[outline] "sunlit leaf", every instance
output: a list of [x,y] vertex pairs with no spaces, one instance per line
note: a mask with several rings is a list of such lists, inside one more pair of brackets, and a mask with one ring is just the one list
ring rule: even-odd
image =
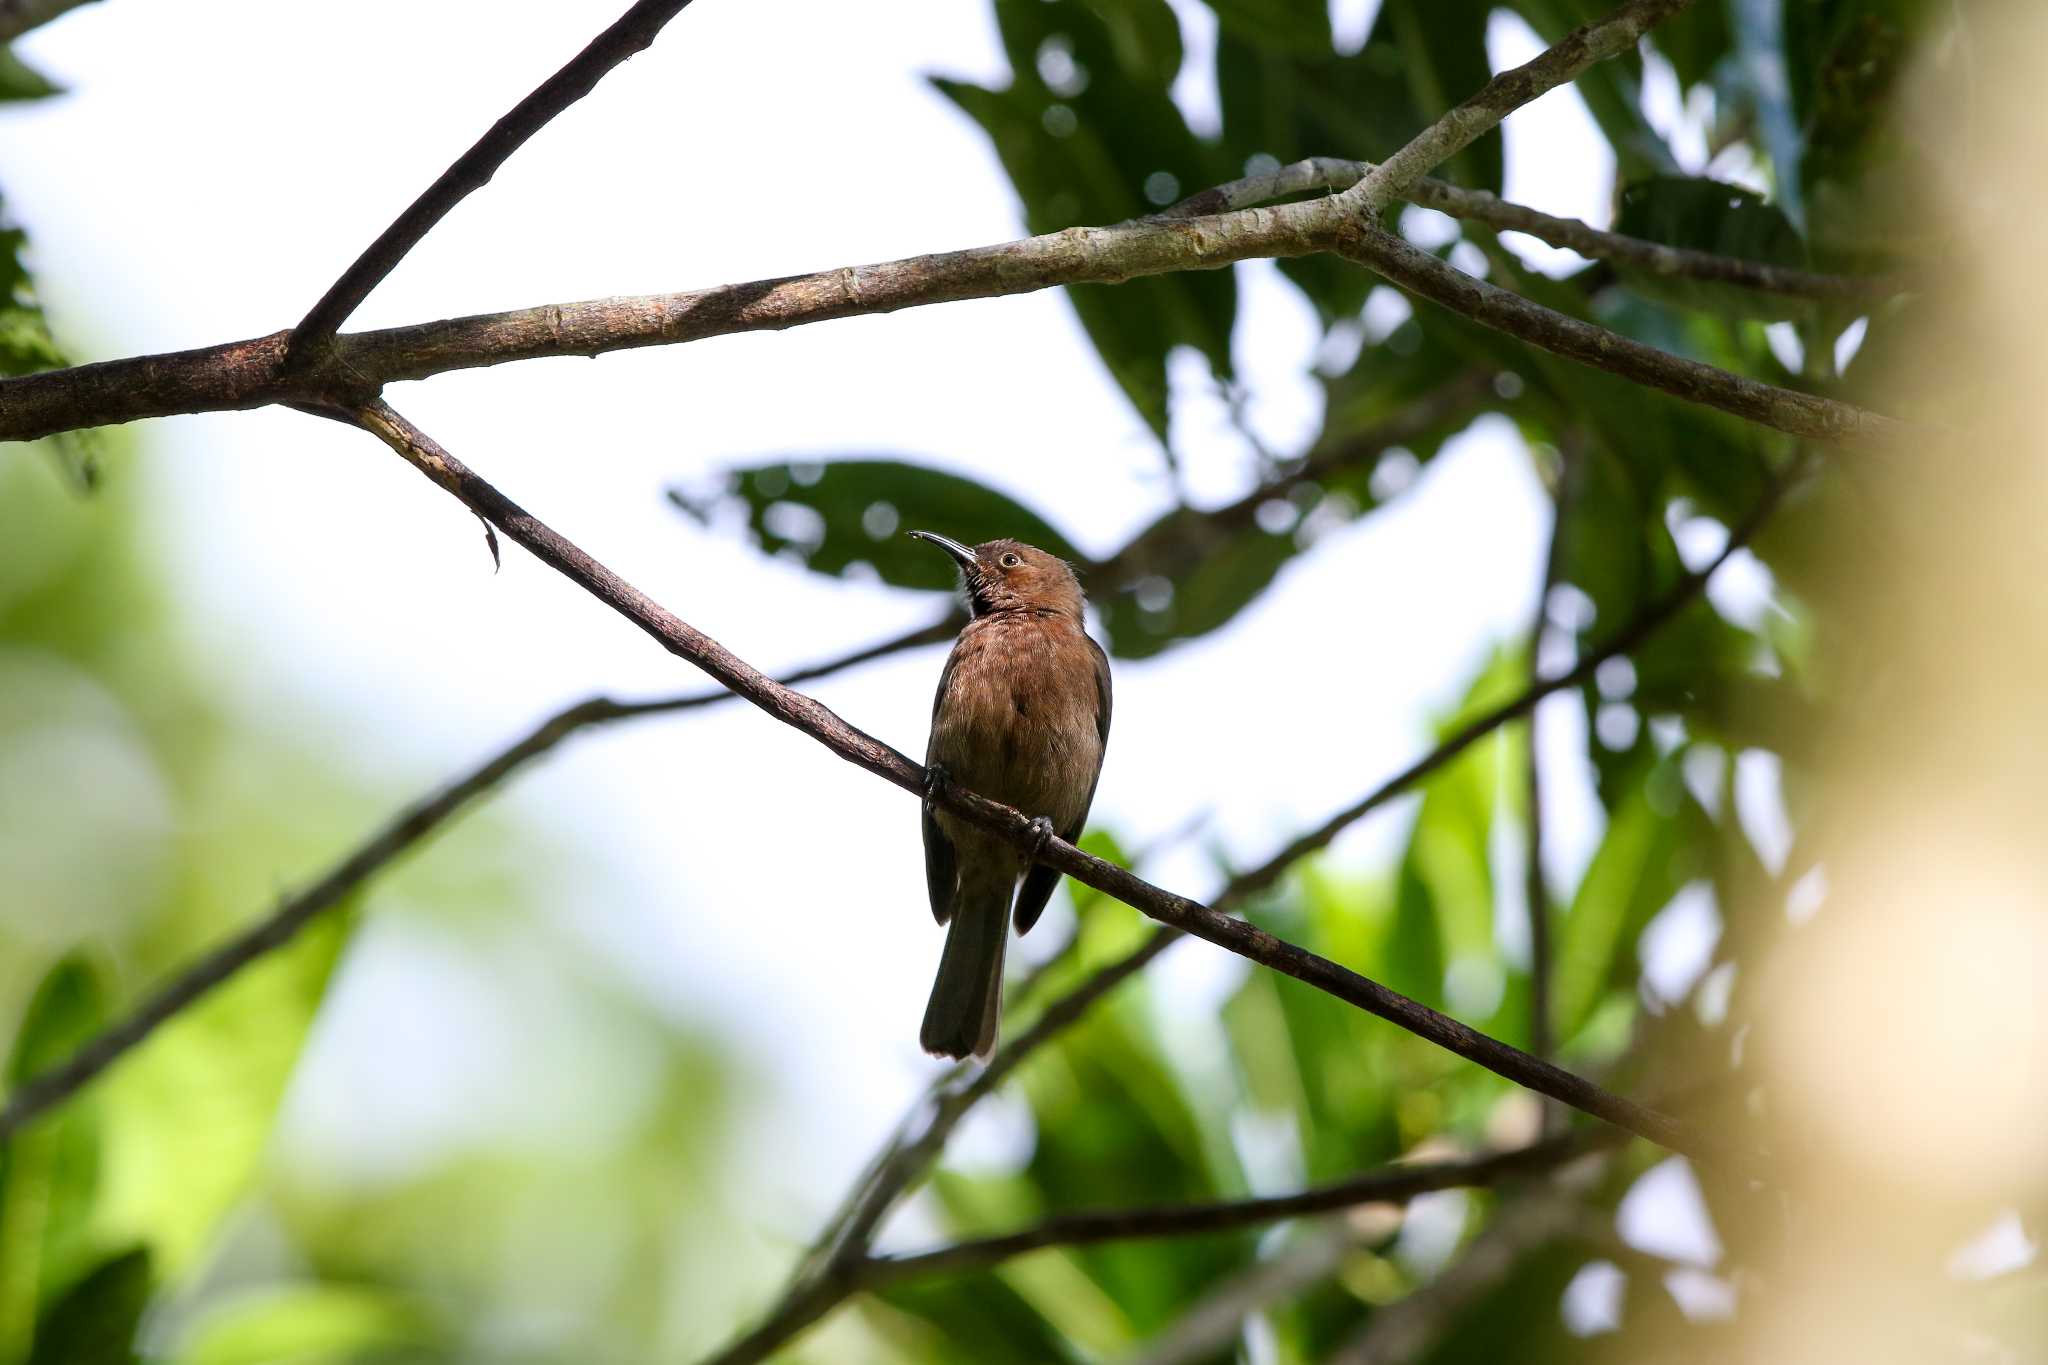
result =
[[146,1249],[135,1249],[105,1260],[57,1298],[37,1322],[35,1343],[25,1365],[129,1365],[139,1359],[136,1347],[137,1330],[151,1292],[151,1257]]

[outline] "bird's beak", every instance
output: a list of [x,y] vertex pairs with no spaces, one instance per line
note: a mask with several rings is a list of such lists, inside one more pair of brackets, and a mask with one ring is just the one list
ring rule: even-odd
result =
[[925,541],[935,545],[954,559],[964,571],[971,572],[976,564],[976,556],[972,549],[948,537],[925,531],[911,531],[906,534],[911,538]]

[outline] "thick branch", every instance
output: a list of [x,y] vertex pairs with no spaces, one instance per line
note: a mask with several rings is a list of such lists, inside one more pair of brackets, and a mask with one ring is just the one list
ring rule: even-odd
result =
[[1628,0],[1606,17],[1574,30],[1528,63],[1501,73],[1422,132],[1336,199],[1348,212],[1374,216],[1434,168],[1496,126],[1505,116],[1557,86],[1570,82],[1588,67],[1627,50],[1654,25],[1690,6],[1692,0]]
[[493,125],[470,149],[449,166],[357,259],[310,310],[288,340],[287,366],[300,368],[307,356],[332,338],[342,324],[418,242],[462,200],[491,181],[498,168],[545,125],[592,90],[609,71],[651,44],[663,26],[689,4],[691,0],[641,0]]
[[[581,356],[801,325],[967,299],[1014,295],[1076,283],[1110,283],[1175,271],[1217,268],[1248,258],[1296,256],[1345,249],[1382,273],[1428,271],[1389,255],[1384,234],[1364,235],[1325,199],[1179,220],[1149,220],[1107,228],[1072,228],[1011,243],[691,292],[564,304],[339,336],[295,373],[282,370],[288,333],[190,351],[113,361],[0,381],[0,440],[29,440],[68,430],[153,417],[286,404],[334,406],[337,394],[362,399],[389,382],[547,356]],[[1425,286],[1394,281],[1509,333],[1626,376],[1794,434],[1837,439],[1887,431],[1897,424],[1846,404],[1784,390],[1666,354],[1592,325],[1565,320],[1590,335],[1566,350],[1554,344],[1556,314],[1505,294],[1520,309],[1496,302],[1479,281],[1473,294],[1458,288],[1459,272],[1424,253],[1415,253],[1452,279]]]
[[88,0],[0,0],[0,46],[9,43],[23,34],[46,23],[79,6]]
[[[1411,185],[1401,198],[1446,215],[1532,236],[1550,245],[1653,274],[1737,286],[1761,292],[1870,305],[1913,288],[1913,281],[1899,275],[1849,276],[1820,273],[1680,247],[1596,228],[1579,220],[1557,216],[1501,199],[1487,191],[1465,189],[1431,177]],[[1374,163],[1328,157],[1313,157],[1199,192],[1163,212],[1160,217],[1190,217],[1233,211],[1316,189],[1343,189],[1356,184],[1373,169]]]
[[1508,1179],[1550,1169],[1617,1139],[1613,1130],[1591,1129],[1518,1149],[1479,1156],[1389,1166],[1347,1180],[1283,1195],[1228,1201],[1080,1212],[1055,1216],[1029,1228],[910,1255],[873,1258],[860,1268],[863,1285],[887,1284],[924,1274],[979,1269],[1040,1248],[1147,1238],[1185,1236],[1238,1229],[1377,1202],[1405,1202],[1425,1193],[1451,1188],[1489,1186]]
[[[40,1114],[71,1096],[165,1023],[248,965],[292,940],[309,922],[353,893],[482,795],[492,791],[515,771],[583,729],[608,722],[682,711],[729,700],[733,693],[721,690],[643,702],[621,702],[598,696],[569,707],[542,721],[533,731],[442,790],[411,805],[314,884],[281,904],[271,915],[187,967],[121,1021],[89,1041],[63,1063],[15,1089],[0,1112],[0,1144]],[[952,617],[788,675],[790,684],[813,680],[893,653],[948,638],[958,627],[958,617]]]

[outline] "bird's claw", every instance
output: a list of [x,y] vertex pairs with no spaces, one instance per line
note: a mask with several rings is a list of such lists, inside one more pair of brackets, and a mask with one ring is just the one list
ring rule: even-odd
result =
[[926,765],[923,780],[923,798],[928,805],[937,802],[950,782],[950,777],[943,765],[933,762]]
[[1041,816],[1030,820],[1030,828],[1032,839],[1029,849],[1030,856],[1035,861],[1041,858],[1050,841],[1055,837],[1056,831],[1049,818]]

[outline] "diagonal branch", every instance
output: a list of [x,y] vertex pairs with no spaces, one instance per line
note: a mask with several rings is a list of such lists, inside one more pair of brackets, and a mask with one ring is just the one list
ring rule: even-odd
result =
[[[1464,1023],[1248,923],[1149,883],[1056,837],[1046,839],[1025,814],[949,784],[936,797],[947,809],[1031,851],[1038,861],[1179,929],[1311,985],[1515,1082],[1667,1147],[1701,1156],[1718,1156],[1718,1146],[1691,1127],[1471,1028]],[[661,643],[777,719],[811,736],[840,757],[915,795],[925,793],[925,770],[897,750],[851,725],[815,699],[784,687],[651,599],[512,501],[379,399],[346,414],[489,522]]]
[[86,0],[0,0],[0,46],[9,43],[23,34],[43,25],[88,1]]
[[1616,1129],[1591,1129],[1502,1152],[1427,1162],[1397,1163],[1345,1180],[1288,1194],[1208,1203],[1185,1203],[1143,1208],[1088,1211],[1058,1215],[1013,1233],[971,1240],[917,1254],[871,1258],[859,1268],[864,1287],[889,1284],[924,1274],[980,1269],[1021,1254],[1048,1247],[1228,1231],[1376,1202],[1404,1202],[1428,1192],[1452,1188],[1488,1186],[1517,1177],[1545,1171],[1620,1140]]
[[[1479,222],[1499,230],[1519,232],[1592,259],[1606,260],[1655,274],[1737,286],[1766,293],[1870,305],[1914,288],[1914,279],[1899,275],[1836,275],[1748,260],[1598,229],[1580,220],[1562,217],[1433,178],[1416,181],[1400,196],[1410,202],[1462,220]],[[1242,209],[1316,189],[1345,189],[1360,182],[1373,168],[1375,163],[1329,157],[1314,157],[1198,192],[1159,214],[1163,218],[1197,217]]]
[[[723,690],[634,703],[595,696],[548,717],[521,739],[439,791],[410,805],[315,883],[285,901],[272,914],[187,967],[117,1024],[90,1040],[64,1062],[14,1090],[0,1113],[0,1143],[45,1111],[69,1098],[173,1017],[250,964],[291,941],[309,922],[360,889],[365,882],[426,840],[445,823],[531,761],[585,728],[616,721],[678,712],[726,701],[733,695]],[[958,617],[951,617],[788,675],[788,683],[808,681],[911,648],[948,639],[958,628]]]
[[1433,169],[1500,123],[1510,113],[1559,85],[1569,83],[1590,66],[1631,48],[1644,33],[1665,19],[1689,7],[1693,0],[1628,0],[1603,19],[1580,26],[1526,64],[1500,73],[1379,165],[1335,201],[1351,214],[1374,216]]
[[284,361],[286,369],[303,368],[309,355],[331,340],[342,324],[421,239],[466,197],[490,182],[498,168],[545,125],[592,90],[608,72],[651,44],[663,26],[689,4],[691,0],[640,0],[577,55],[524,98],[448,168],[359,256],[313,307],[289,336]]
[[[284,902],[268,917],[187,968],[106,1033],[92,1040],[64,1063],[16,1091],[0,1114],[0,1141],[33,1118],[78,1091],[175,1014],[260,957],[290,941],[297,931],[528,762],[586,726],[687,710],[732,699],[734,692],[719,691],[626,704],[602,697],[586,700],[543,721],[535,730],[438,793],[413,804],[312,887]],[[1447,420],[1479,397],[1482,376],[1453,381],[1404,412],[1260,486],[1252,495],[1199,516],[1202,533],[1245,525],[1256,502],[1295,485],[1367,461],[1411,436],[1415,423]],[[957,609],[933,623],[784,676],[784,685],[799,684],[905,650],[950,639],[963,619]],[[1093,579],[1111,587],[1128,580],[1147,556],[1177,552],[1150,531],[1089,570]]]

